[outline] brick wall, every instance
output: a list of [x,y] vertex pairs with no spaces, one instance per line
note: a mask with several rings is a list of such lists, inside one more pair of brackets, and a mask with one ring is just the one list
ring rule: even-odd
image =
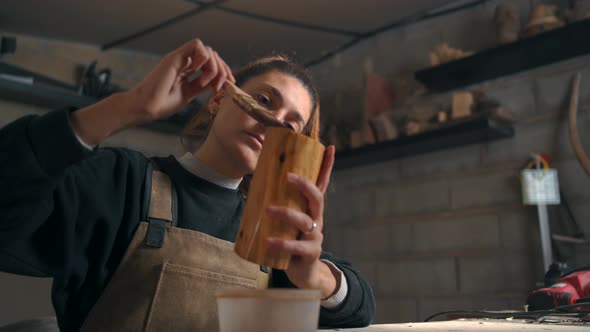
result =
[[[515,138],[451,149],[335,172],[328,197],[326,223],[326,248],[352,261],[372,282],[377,300],[377,322],[417,321],[442,310],[465,309],[521,309],[527,294],[543,276],[536,210],[522,205],[518,176],[520,168],[533,151],[550,154],[558,171],[563,193],[570,204],[577,220],[590,237],[590,179],[578,165],[569,142],[566,117],[571,78],[575,72],[582,71],[582,106],[590,103],[590,56],[580,58],[478,85],[489,95],[499,100],[517,116]],[[444,40],[454,47],[476,50],[494,46],[494,30],[491,21],[497,0],[478,7],[389,31],[361,43],[312,69],[322,88],[324,117],[338,119],[345,125],[354,123],[360,112],[363,80],[363,64],[370,60],[377,72],[395,81],[401,76],[428,65],[428,51]],[[560,249],[568,255],[570,264],[580,264],[590,261],[589,247],[560,245]],[[586,106],[579,116],[579,126],[586,151],[590,151],[590,115]],[[564,219],[562,210],[549,208],[553,226]],[[519,1],[524,25],[531,1]],[[441,100],[451,95],[440,95]]]

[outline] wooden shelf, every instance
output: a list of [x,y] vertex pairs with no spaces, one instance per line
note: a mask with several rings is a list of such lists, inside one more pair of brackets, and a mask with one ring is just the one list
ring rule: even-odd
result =
[[403,136],[395,140],[364,146],[360,148],[337,151],[334,166],[335,170],[355,167],[434,151],[444,149],[512,137],[514,133],[514,129],[511,123],[480,115],[451,121],[436,129],[415,135],[409,136]]
[[[95,103],[101,99],[79,94],[74,87],[60,81],[54,80],[48,77],[34,73],[18,67],[0,62],[0,73],[6,76],[0,76],[0,99],[11,100],[25,104],[29,104],[51,109],[76,108],[82,108]],[[142,126],[144,128],[168,134],[178,135],[183,127],[194,113],[196,109],[200,108],[200,104],[195,100],[190,108],[184,111],[176,113],[167,119],[158,121]],[[29,79],[31,82],[24,83]]]
[[0,98],[50,108],[77,107],[85,107],[98,101],[97,99],[75,93],[75,91],[60,87],[51,86],[46,84],[28,84],[16,82],[8,79],[0,78]]
[[582,21],[572,23],[560,28],[553,30],[509,44],[479,52],[471,56],[437,66],[415,72],[415,78],[431,90],[441,92],[460,88],[485,81],[547,65],[590,53],[590,44],[587,39],[590,34],[590,18]]

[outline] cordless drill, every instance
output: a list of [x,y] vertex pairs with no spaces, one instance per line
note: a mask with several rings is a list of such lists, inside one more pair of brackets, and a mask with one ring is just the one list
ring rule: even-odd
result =
[[580,303],[588,303],[589,306],[574,308],[578,310],[590,310],[590,267],[582,269],[578,269],[563,276],[550,286],[533,291],[527,298],[527,302],[530,311],[541,310],[546,310],[566,305],[570,305]]

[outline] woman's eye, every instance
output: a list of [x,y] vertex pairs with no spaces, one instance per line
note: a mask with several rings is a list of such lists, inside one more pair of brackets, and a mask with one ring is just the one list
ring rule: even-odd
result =
[[271,103],[270,99],[266,96],[261,94],[257,94],[256,97],[257,101],[263,105],[267,107],[269,107]]
[[298,126],[288,122],[284,122],[285,125],[290,129],[296,132],[298,132]]

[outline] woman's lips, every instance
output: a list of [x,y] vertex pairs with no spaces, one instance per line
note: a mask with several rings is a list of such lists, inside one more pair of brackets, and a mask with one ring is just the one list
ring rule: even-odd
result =
[[252,138],[256,143],[259,149],[260,148],[261,148],[264,142],[264,140],[262,136],[254,134],[247,132],[245,133]]

